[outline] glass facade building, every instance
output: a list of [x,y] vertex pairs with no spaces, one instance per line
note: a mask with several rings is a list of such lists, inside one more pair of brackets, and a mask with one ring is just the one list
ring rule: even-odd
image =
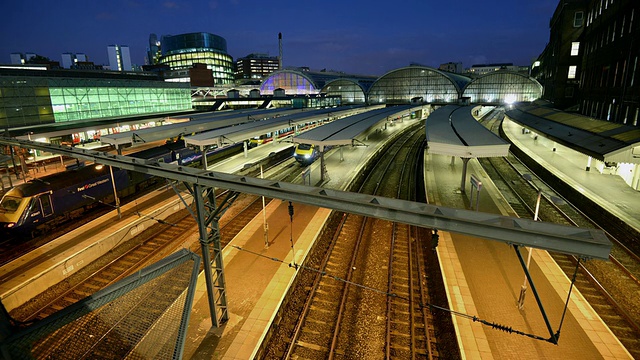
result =
[[436,69],[422,66],[410,66],[403,68],[394,70],[380,77],[372,86],[369,92],[368,99],[368,103],[373,104],[379,104],[383,103],[392,104],[406,104],[410,103],[415,99],[418,101],[430,103],[457,103],[461,89],[470,82],[470,78],[456,74],[444,72]]
[[205,64],[208,69],[212,70],[214,81],[216,85],[231,84],[234,80],[234,69],[233,58],[227,54],[227,47],[226,40],[220,36],[208,33],[190,33],[172,36],[162,36],[161,45],[162,55],[158,62],[160,64],[167,64],[171,70],[191,69],[195,63]]
[[542,85],[534,79],[519,73],[504,71],[496,71],[498,72],[489,73],[474,79],[468,84],[464,90],[463,96],[468,97],[471,103],[491,103],[498,104],[511,103],[525,101],[534,101],[542,96]]
[[114,77],[98,78],[71,78],[47,76],[43,70],[39,76],[0,76],[0,127],[11,128],[114,117],[128,117],[149,114],[191,110],[191,92],[188,84],[170,83],[157,80],[146,80],[138,79],[134,76],[119,79]]

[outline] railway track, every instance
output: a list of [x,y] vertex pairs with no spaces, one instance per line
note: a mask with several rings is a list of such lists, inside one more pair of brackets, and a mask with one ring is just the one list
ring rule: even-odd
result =
[[[636,294],[640,294],[640,259],[624,245],[624,241],[633,241],[633,239],[617,239],[603,228],[613,245],[609,262],[594,260],[581,263],[579,275],[576,279],[576,286],[629,352],[636,358],[640,358],[640,310],[640,300]],[[482,165],[519,217],[531,218],[535,211],[532,207],[540,193],[539,220],[588,228],[601,228],[598,225],[540,179],[532,175],[531,180],[525,180],[523,174],[533,174],[529,169],[511,154],[505,158],[479,159]],[[569,278],[572,278],[578,259],[573,256],[555,253],[549,253]],[[494,116],[484,124],[493,131],[497,133],[500,117]]]
[[[438,344],[430,315],[422,306],[428,301],[423,267],[425,263],[419,248],[423,245],[422,232],[391,222],[347,214],[334,213],[329,222],[335,225],[325,229],[305,267],[301,270],[294,290],[288,296],[288,302],[281,310],[278,321],[262,346],[265,350],[259,358],[339,359],[343,358],[402,357],[407,353],[425,359],[438,354]],[[405,181],[407,177],[415,175],[417,169],[404,166],[416,164],[416,154],[422,151],[423,130],[421,128],[404,134],[392,146],[380,152],[385,155],[373,161],[376,165],[368,174],[359,191],[365,193],[396,197],[398,187],[411,187]],[[311,272],[310,267],[319,269]]]
[[[58,285],[52,287],[38,297],[11,313],[13,318],[24,325],[43,319],[127,276],[141,268],[164,257],[186,243],[189,237],[198,231],[195,220],[187,210],[182,210],[159,224],[146,230],[140,235],[114,251],[122,253],[109,259],[106,264],[92,264]],[[221,219],[221,241],[223,245],[231,240],[262,208],[262,201],[255,201],[260,197],[250,197],[239,202],[240,208],[233,211],[225,219]],[[137,311],[145,307],[156,310],[167,308],[166,299],[150,298],[136,306]],[[37,345],[41,350],[34,349],[34,354],[42,350],[46,353],[47,347],[53,349],[60,348],[61,343],[52,343],[46,338]],[[297,169],[282,171],[283,165],[277,164],[280,176],[294,176],[298,174]],[[218,191],[215,199],[223,199],[228,191]],[[186,285],[176,284],[182,292]],[[194,251],[200,251],[196,241]],[[105,330],[105,334],[111,334],[112,330]]]

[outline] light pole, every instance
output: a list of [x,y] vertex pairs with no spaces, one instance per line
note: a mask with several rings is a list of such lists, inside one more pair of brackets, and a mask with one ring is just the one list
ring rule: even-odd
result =
[[[265,199],[263,195],[262,197],[263,215],[263,219],[264,237],[265,249],[269,247],[268,234],[268,225],[266,219]],[[263,168],[261,163],[260,167],[260,171],[261,179],[263,179],[264,178],[263,173]]]
[[111,180],[112,182],[113,189],[115,200],[115,204],[117,209],[118,219],[121,219],[121,214],[120,201],[117,193],[117,189],[114,177],[113,170],[112,166],[109,166]]
[[[526,293],[527,287],[527,277],[525,273],[524,281],[520,291],[520,295],[518,301],[518,307],[521,311],[524,307],[524,301]],[[533,220],[538,222],[538,216],[540,203],[541,199],[542,191],[539,187],[538,191]],[[526,265],[526,269],[529,269],[530,265],[530,261],[532,256],[533,248],[529,248],[528,256]],[[531,174],[523,174],[523,178],[530,182],[534,179]]]

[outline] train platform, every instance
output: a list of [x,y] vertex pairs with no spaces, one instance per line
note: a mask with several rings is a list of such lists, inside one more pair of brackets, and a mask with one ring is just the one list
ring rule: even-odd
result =
[[587,170],[588,156],[553,142],[541,136],[539,137],[529,132],[523,134],[521,126],[505,118],[503,122],[503,130],[513,145],[521,149],[561,180],[580,192],[589,199],[603,208],[611,215],[621,220],[636,231],[640,233],[640,191],[635,190],[631,187],[618,175],[599,172],[594,165]]
[[[263,232],[263,215],[259,215],[242,230],[223,251],[229,317],[229,321],[218,328],[212,328],[205,285],[201,274],[197,287],[184,352],[184,359],[252,359],[297,272],[288,265],[294,261],[301,264],[332,210],[294,203],[294,219],[291,223],[288,214],[288,201],[274,200],[266,206],[266,217],[269,228],[268,248],[265,244]],[[327,176],[323,182],[320,176],[319,161],[314,162],[309,168],[311,185],[343,190],[376,150],[376,146],[344,147],[341,161],[339,151],[330,152],[326,158]],[[227,161],[209,167],[210,170],[229,172],[242,168],[250,161],[241,154]],[[395,133],[416,121],[410,120],[370,136],[369,141],[374,144],[385,141],[391,132]],[[250,150],[251,158],[263,155],[292,144],[281,143],[277,144],[265,144]],[[250,251],[239,251],[234,245]],[[280,259],[280,263],[268,258]],[[293,247],[291,243],[291,234],[293,234]],[[265,256],[259,258],[255,253]]]
[[[516,330],[546,338],[550,337],[530,287],[527,291],[523,310],[518,309],[518,299],[525,277],[523,270],[512,247],[504,243],[453,233],[442,232],[437,250],[447,290],[450,308],[455,311]],[[453,316],[460,347],[466,358],[479,359],[632,359],[630,355],[578,291],[573,288],[567,313],[561,328],[558,345],[495,329],[465,317]],[[463,164],[458,158],[452,166],[450,156],[428,154],[425,158],[425,180],[429,198],[431,203],[449,207],[470,209],[475,204],[470,204],[471,186],[467,183],[467,193],[460,192],[459,183]],[[558,330],[570,285],[570,281],[546,251],[534,249],[529,269],[554,333]],[[468,174],[476,176],[484,184],[479,196],[479,211],[510,216],[516,216],[476,159],[469,161]],[[524,258],[528,255],[528,249],[521,249]]]

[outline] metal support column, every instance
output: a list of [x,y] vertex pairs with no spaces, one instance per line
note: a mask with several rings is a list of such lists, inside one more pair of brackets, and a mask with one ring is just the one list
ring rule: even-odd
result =
[[[197,184],[193,184],[193,194],[195,201],[197,213],[197,218],[205,275],[205,281],[207,288],[209,307],[213,327],[218,327],[223,323],[227,321],[229,317],[226,299],[226,289],[218,220],[222,214],[235,199],[239,193],[231,193],[219,208],[216,205],[216,200],[213,188],[204,188]],[[213,259],[211,259],[210,246],[212,244],[212,251]]]
[[465,186],[466,174],[468,162],[471,159],[467,158],[462,158],[463,164],[462,175],[460,189],[462,193],[465,193]]
[[203,169],[205,169],[206,170],[208,166],[206,156],[206,145],[205,147],[204,145],[200,147],[201,152],[202,156],[202,163]]
[[[546,340],[557,345],[558,339],[558,335],[554,333],[554,332],[551,326],[550,321],[545,311],[538,293],[536,288],[534,284],[529,271],[520,252],[518,245],[513,245],[516,253],[527,278],[531,289],[537,303],[546,326],[551,338]],[[568,304],[569,299],[567,299]]]

